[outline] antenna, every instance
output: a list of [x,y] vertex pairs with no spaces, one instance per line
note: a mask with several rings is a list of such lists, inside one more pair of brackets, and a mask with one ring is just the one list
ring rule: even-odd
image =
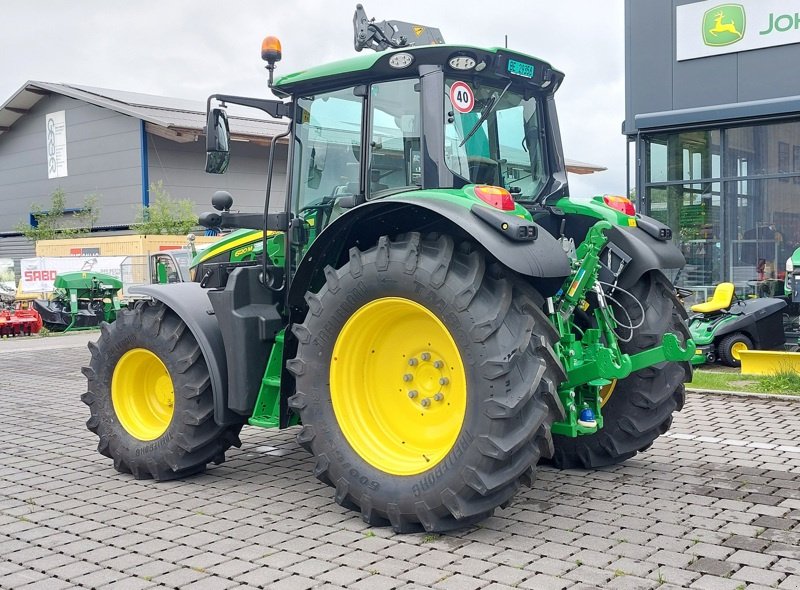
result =
[[504,35],[505,40],[505,44],[504,46],[507,50],[508,47],[508,34]]

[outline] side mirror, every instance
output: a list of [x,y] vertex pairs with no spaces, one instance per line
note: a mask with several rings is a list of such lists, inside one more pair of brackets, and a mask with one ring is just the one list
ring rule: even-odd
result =
[[224,109],[215,107],[209,110],[207,118],[206,137],[207,148],[206,163],[206,173],[221,174],[225,172],[228,166],[230,157],[229,144],[230,146],[230,133],[227,115]]

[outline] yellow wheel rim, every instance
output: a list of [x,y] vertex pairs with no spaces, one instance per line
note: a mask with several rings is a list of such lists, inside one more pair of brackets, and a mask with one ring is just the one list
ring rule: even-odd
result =
[[465,369],[457,346],[446,326],[427,308],[409,299],[390,297],[375,300],[358,309],[345,324],[335,343],[330,368],[330,386],[333,409],[339,426],[354,451],[369,464],[383,472],[395,475],[417,475],[433,467],[445,457],[455,444],[464,422],[467,393]]
[[731,347],[730,351],[732,356],[736,361],[741,360],[740,353],[743,351],[749,350],[747,344],[743,342],[735,342]]
[[601,388],[600,392],[599,392],[601,404],[601,408],[605,406],[608,401],[613,393],[617,385],[618,381],[617,379],[613,379],[611,383]]
[[119,422],[130,435],[142,441],[154,440],[164,434],[172,421],[174,410],[174,387],[167,368],[158,356],[149,350],[141,348],[136,348],[128,351],[121,357],[116,366],[112,377],[111,390],[112,403]]

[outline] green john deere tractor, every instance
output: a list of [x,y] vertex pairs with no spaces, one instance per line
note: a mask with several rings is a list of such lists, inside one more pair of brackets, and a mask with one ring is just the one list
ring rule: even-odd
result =
[[[245,424],[269,428],[297,427],[297,441],[315,457],[314,475],[334,488],[337,503],[359,510],[364,521],[401,531],[444,531],[478,522],[511,501],[521,483],[530,484],[540,459],[565,468],[611,465],[633,456],[669,428],[673,412],[681,409],[694,346],[685,327],[685,314],[664,271],[685,263],[666,226],[636,213],[627,198],[603,196],[581,203],[570,200],[554,97],[564,75],[542,60],[508,49],[445,45],[438,30],[406,23],[369,21],[357,7],[355,46],[377,52],[271,79],[281,46],[269,36],[261,47],[276,100],[214,95],[208,101],[207,172],[222,173],[229,162],[229,126],[223,103],[251,106],[287,121],[289,150],[286,193],[269,199],[274,162],[270,158],[264,214],[234,213],[230,195],[218,193],[200,222],[207,227],[245,229],[195,259],[194,282],[138,288],[145,298],[104,328],[85,373],[88,379],[89,429],[99,435],[99,452],[113,459],[115,468],[139,478],[169,479],[200,472],[211,462],[220,463]],[[263,237],[258,256],[239,259],[233,253],[247,244],[256,231]]]

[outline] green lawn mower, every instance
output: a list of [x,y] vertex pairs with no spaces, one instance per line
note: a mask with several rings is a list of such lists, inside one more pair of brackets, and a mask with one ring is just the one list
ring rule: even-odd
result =
[[375,52],[272,79],[282,51],[276,37],[267,37],[261,47],[276,100],[216,94],[208,99],[206,171],[224,173],[230,158],[230,133],[224,104],[247,105],[289,122],[287,131],[272,141],[289,145],[285,194],[272,194],[272,149],[263,213],[235,213],[231,195],[218,193],[200,221],[207,228],[234,228],[260,232],[260,252],[249,251],[251,234],[234,235],[193,260],[193,282],[138,287],[136,293],[146,296],[104,328],[84,372],[88,381],[89,429],[99,436],[98,450],[121,472],[162,480],[192,475],[223,459],[244,426],[296,429],[298,442],[313,455],[314,475],[332,488],[335,502],[356,510],[371,525],[389,525],[396,531],[445,531],[475,524],[511,502],[521,484],[530,484],[540,460],[565,468],[613,465],[633,456],[670,428],[673,412],[682,409],[694,346],[685,323],[686,314],[664,272],[685,264],[668,227],[637,213],[626,198],[603,195],[581,203],[570,199],[554,95],[565,76],[547,62],[511,49],[445,44],[438,30],[410,23],[369,20],[359,4],[354,19],[356,49],[373,48]]
[[784,330],[784,313],[787,303],[784,299],[767,297],[740,300],[735,298],[735,289],[733,283],[721,283],[715,289],[713,296],[709,301],[692,306],[691,310],[697,314],[690,319],[689,329],[696,346],[695,354],[691,361],[694,366],[718,361],[732,367],[739,367],[741,363],[740,353],[749,349],[766,350],[782,348],[786,341]]

